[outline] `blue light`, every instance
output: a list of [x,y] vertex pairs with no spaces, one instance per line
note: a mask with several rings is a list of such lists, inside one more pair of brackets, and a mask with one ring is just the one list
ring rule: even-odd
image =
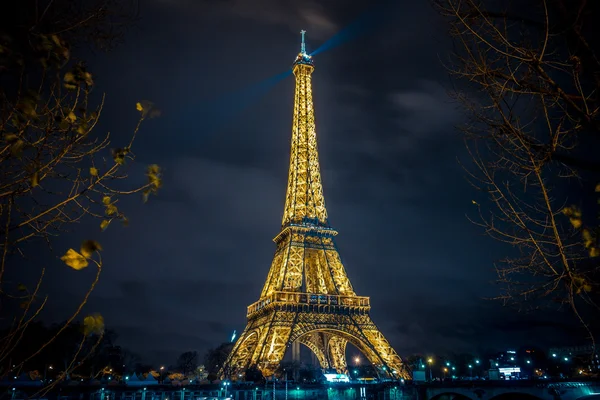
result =
[[311,56],[305,53],[299,53],[294,62],[294,65],[300,64],[305,65],[314,66],[314,63]]
[[311,55],[315,55],[323,51],[327,50],[351,40],[359,36],[360,34],[370,30],[375,27],[378,28],[382,27],[384,24],[382,20],[392,14],[385,9],[385,6],[378,6],[362,14],[355,20],[341,30],[316,49]]

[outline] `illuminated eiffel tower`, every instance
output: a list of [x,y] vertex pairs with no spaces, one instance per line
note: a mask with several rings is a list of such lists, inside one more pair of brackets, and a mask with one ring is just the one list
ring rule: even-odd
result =
[[408,371],[397,354],[371,319],[369,298],[356,295],[344,269],[334,241],[337,232],[329,226],[323,193],[318,157],[311,83],[311,75],[314,69],[313,59],[306,52],[304,40],[303,30],[301,50],[293,64],[293,71],[296,81],[290,164],[286,199],[281,232],[273,239],[277,246],[272,264],[259,300],[247,307],[247,326],[236,342],[221,372],[222,376],[234,378],[251,366],[257,366],[265,377],[272,376],[282,360],[287,349],[294,343],[301,343],[313,351],[323,370],[335,370],[339,373],[347,373],[346,346],[348,342],[360,350],[382,376],[409,379]]

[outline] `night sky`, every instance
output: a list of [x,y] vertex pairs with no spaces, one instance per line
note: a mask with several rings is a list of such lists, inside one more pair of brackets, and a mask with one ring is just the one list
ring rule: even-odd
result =
[[103,313],[107,326],[119,334],[118,344],[141,354],[148,363],[173,363],[178,353],[188,350],[203,352],[229,339],[232,331],[244,329],[246,306],[257,300],[276,248],[271,239],[279,233],[287,179],[291,133],[294,80],[289,68],[299,50],[300,30],[307,29],[307,48],[310,53],[325,43],[327,48],[315,55],[313,86],[320,157],[326,202],[332,226],[340,232],[336,244],[357,294],[371,297],[372,317],[400,355],[434,352],[473,352],[524,344],[572,344],[559,341],[562,326],[550,319],[517,314],[483,298],[495,296],[493,263],[511,250],[485,236],[482,230],[468,221],[466,215],[474,212],[472,199],[484,200],[466,181],[458,160],[468,163],[463,144],[454,126],[464,119],[461,109],[446,96],[451,84],[441,63],[451,48],[441,23],[426,1],[403,0],[377,6],[370,1],[220,0],[144,0],[139,20],[115,51],[90,55],[89,66],[96,79],[96,93],[107,92],[106,106],[99,129],[112,132],[115,147],[128,138],[138,116],[134,103],[148,99],[162,110],[162,117],[145,121],[134,150],[137,156],[130,179],[143,182],[143,167],[155,162],[164,169],[164,188],[144,206],[138,197],[119,203],[131,222],[128,227],[113,226],[101,233],[97,221],[87,221],[56,243],[52,277],[46,284],[51,297],[45,319],[58,320],[71,310],[95,271],[73,271],[57,258],[85,238],[97,239],[103,246],[104,273],[85,311]]

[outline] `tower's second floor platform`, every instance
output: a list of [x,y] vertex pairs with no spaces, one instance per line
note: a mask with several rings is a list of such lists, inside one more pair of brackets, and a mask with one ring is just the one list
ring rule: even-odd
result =
[[306,293],[287,291],[276,291],[252,304],[247,308],[247,316],[250,317],[262,310],[274,308],[274,310],[295,312],[298,311],[349,314],[356,314],[367,313],[370,308],[370,302],[369,297],[361,296],[352,296],[328,294]]

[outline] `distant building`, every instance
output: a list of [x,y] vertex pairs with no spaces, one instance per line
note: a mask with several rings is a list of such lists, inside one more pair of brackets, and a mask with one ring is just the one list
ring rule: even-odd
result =
[[596,349],[591,345],[586,345],[582,346],[571,346],[550,348],[548,352],[548,358],[551,360],[555,360],[558,362],[571,362],[579,368],[581,368],[580,373],[586,372],[593,373],[598,373],[600,369],[600,361],[598,349]]

